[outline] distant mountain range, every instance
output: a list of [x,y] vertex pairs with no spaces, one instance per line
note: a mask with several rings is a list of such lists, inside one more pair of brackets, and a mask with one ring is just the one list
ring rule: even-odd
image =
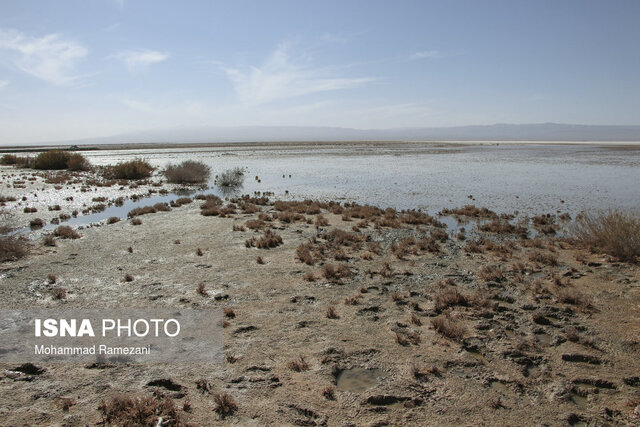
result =
[[210,127],[189,127],[140,131],[105,137],[53,142],[51,144],[91,145],[96,144],[164,143],[198,143],[294,141],[573,141],[598,142],[617,141],[621,142],[640,141],[640,126],[596,125],[579,125],[548,123],[540,124],[503,124],[449,127],[402,128],[376,130],[332,127],[282,126]]

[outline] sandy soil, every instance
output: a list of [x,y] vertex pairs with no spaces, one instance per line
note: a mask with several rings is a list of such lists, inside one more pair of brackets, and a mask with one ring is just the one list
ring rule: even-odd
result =
[[[286,223],[276,219],[266,224],[283,239],[283,245],[269,249],[246,248],[245,241],[262,232],[232,230],[259,216],[237,212],[227,217],[201,215],[200,202],[141,217],[141,226],[127,221],[81,230],[81,238],[74,240],[57,239],[57,247],[44,246],[40,238],[32,242],[28,257],[0,265],[0,308],[58,307],[107,308],[138,307],[232,307],[236,317],[228,317],[225,332],[226,361],[220,364],[110,365],[50,364],[41,373],[21,373],[16,365],[0,364],[0,425],[83,425],[103,422],[99,406],[115,395],[170,397],[182,421],[196,425],[491,425],[627,425],[640,423],[640,268],[581,251],[556,238],[521,240],[512,236],[486,233],[486,238],[503,245],[501,250],[481,249],[479,253],[470,252],[453,236],[437,244],[439,252],[412,249],[399,257],[393,253],[403,238],[427,236],[437,228],[427,224],[373,228],[373,221],[355,233],[351,228],[361,220],[322,211],[329,224],[317,227],[304,221]],[[311,266],[296,258],[298,245],[310,242],[312,250],[328,242],[327,233],[340,228],[363,242],[348,246],[334,246]],[[225,392],[235,400],[238,410],[223,419],[216,411],[215,394]],[[450,321],[463,335],[449,338],[434,329],[433,319]],[[349,275],[339,279],[323,277],[323,267],[346,265]],[[290,362],[302,356],[308,365],[297,373]],[[57,286],[66,289],[66,297],[57,301],[50,291]],[[496,266],[504,277],[491,277],[486,266]],[[262,213],[278,214],[272,204],[260,207]],[[534,253],[558,262],[531,261]],[[372,253],[366,245],[379,242],[380,254]],[[147,385],[156,379],[172,379],[163,386]],[[8,203],[23,224],[19,205]],[[207,297],[196,292],[199,284],[205,284]],[[327,318],[327,308],[333,307],[338,318]],[[134,276],[133,282],[122,282],[125,273]],[[48,274],[56,275],[56,284],[47,283]],[[334,259],[341,249],[347,259]],[[311,272],[316,280],[304,279]],[[303,215],[313,221],[317,215]]]

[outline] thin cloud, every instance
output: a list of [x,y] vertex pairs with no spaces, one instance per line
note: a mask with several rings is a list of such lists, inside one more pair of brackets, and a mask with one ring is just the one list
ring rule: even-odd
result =
[[5,87],[9,84],[9,81],[4,80],[0,80],[0,89],[1,89]]
[[67,85],[82,76],[75,74],[74,69],[77,62],[88,54],[88,49],[72,41],[64,40],[57,34],[50,34],[40,38],[31,38],[18,31],[0,31],[0,48],[14,53],[12,60],[14,65],[25,73],[57,85]]
[[441,58],[442,56],[441,52],[437,50],[429,50],[427,51],[422,51],[413,53],[410,58],[414,60],[425,59],[434,59]]
[[355,78],[330,76],[327,70],[311,68],[307,66],[299,64],[290,56],[288,44],[281,44],[269,57],[261,67],[252,67],[245,71],[235,68],[221,67],[231,81],[237,94],[245,105],[256,105],[265,104],[276,100],[320,92],[340,90],[362,85],[376,80],[369,77],[361,77]]
[[170,58],[170,54],[168,53],[152,50],[124,50],[126,51],[121,51],[111,56],[113,58],[120,60],[124,63],[131,72],[138,69],[145,68],[153,64],[165,61]]

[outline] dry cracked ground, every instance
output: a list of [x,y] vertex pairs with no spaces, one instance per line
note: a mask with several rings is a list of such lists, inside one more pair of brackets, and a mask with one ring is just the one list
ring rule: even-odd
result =
[[426,214],[329,203],[271,202],[259,197],[227,201],[211,197],[137,212],[141,225],[128,220],[82,229],[76,239],[65,239],[64,233],[44,245],[44,237],[34,237],[27,257],[0,264],[0,308],[62,307],[109,308],[138,307],[225,308],[224,362],[206,365],[180,361],[165,365],[95,364],[0,364],[0,425],[327,425],[331,426],[436,425],[627,425],[640,423],[640,273],[638,267],[573,247],[568,240],[541,233],[537,238],[523,238],[523,224],[516,226],[489,211],[467,209],[451,213],[472,225],[482,216],[485,230],[453,232]]

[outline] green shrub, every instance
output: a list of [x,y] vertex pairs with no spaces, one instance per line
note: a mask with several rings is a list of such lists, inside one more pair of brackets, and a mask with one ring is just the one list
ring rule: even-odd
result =
[[186,184],[194,184],[207,182],[210,176],[210,168],[202,162],[191,161],[189,160],[176,165],[170,164],[164,169],[163,173],[169,183]]
[[62,150],[51,150],[49,151],[43,152],[38,155],[35,160],[33,166],[35,169],[46,170],[61,170],[67,168],[67,163],[70,157],[70,153]]
[[155,168],[143,159],[138,158],[127,162],[121,162],[114,166],[106,166],[103,173],[107,179],[134,179],[132,180],[142,179],[150,177]]

